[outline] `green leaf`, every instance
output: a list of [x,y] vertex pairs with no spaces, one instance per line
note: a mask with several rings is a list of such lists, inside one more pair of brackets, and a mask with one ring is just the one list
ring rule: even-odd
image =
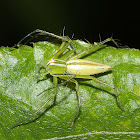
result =
[[[80,94],[82,102],[81,112],[78,119],[76,121],[73,128],[71,128],[71,123],[77,109],[77,98],[74,84],[68,82],[66,85],[58,87],[57,104],[53,106],[53,100],[45,107],[43,111],[36,116],[26,122],[26,124],[19,126],[13,129],[8,128],[29,116],[45,103],[49,97],[53,94],[53,90],[48,91],[39,96],[36,95],[48,88],[53,87],[52,75],[46,76],[46,80],[43,80],[37,83],[38,71],[38,65],[45,66],[49,60],[58,49],[60,45],[53,44],[49,42],[36,42],[33,47],[22,45],[17,49],[13,48],[3,47],[0,48],[0,138],[4,140],[11,139],[32,139],[36,140],[43,139],[101,139],[138,139],[140,134],[140,51],[135,49],[126,49],[108,47],[92,53],[84,58],[85,59],[105,64],[113,67],[114,71],[96,75],[97,78],[117,88],[119,95],[120,103],[126,112],[124,112],[118,108],[116,101],[113,95],[114,91],[110,88],[93,81],[89,80],[77,79],[80,86]],[[77,40],[72,42],[74,42],[77,48],[76,52],[79,53],[92,45],[81,41]],[[64,82],[61,78],[58,83]]]

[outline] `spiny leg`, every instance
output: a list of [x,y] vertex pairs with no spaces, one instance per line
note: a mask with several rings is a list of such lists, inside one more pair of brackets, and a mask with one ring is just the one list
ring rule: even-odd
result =
[[[74,78],[77,76],[75,75],[58,75],[59,78],[67,80],[61,84],[58,85],[63,85],[69,81],[73,83],[75,83],[76,87],[76,91],[78,100],[78,104],[77,108],[78,108],[72,121],[71,127],[73,127],[74,123],[76,120],[80,112],[81,103],[81,99],[79,93],[79,87],[78,83]],[[56,74],[56,76],[57,76],[57,75]],[[55,88],[55,87],[54,86],[54,88]]]
[[17,45],[21,44],[25,39],[31,36],[34,36],[34,34],[39,35],[48,35],[59,39],[63,41],[67,41],[67,43],[70,39],[68,37],[60,36],[56,35],[52,33],[49,33],[49,32],[38,29],[37,29],[32,32],[28,34],[22,39],[17,43]]
[[48,102],[56,96],[56,93],[48,99],[38,110],[29,117],[17,123],[8,129],[12,129],[18,126],[22,125],[22,123],[28,120],[38,114],[48,103]]
[[[50,97],[38,110],[29,117],[17,123],[9,129],[12,129],[20,125],[22,125],[22,123],[28,120],[39,113],[48,103],[50,100],[54,98],[54,105],[56,101],[57,89],[58,88],[54,88],[54,92],[53,96]],[[55,87],[57,87],[57,77],[53,77]]]
[[52,59],[56,59],[67,49],[70,44],[69,42],[62,42],[62,43],[59,49],[52,57]]
[[72,121],[71,127],[73,127],[74,123],[79,115],[81,106],[81,100],[79,92],[79,87],[78,82],[74,79],[73,79],[70,81],[76,84],[76,90],[78,102],[77,110],[74,117]]
[[120,101],[118,96],[117,89],[115,87],[103,82],[92,76],[90,76],[92,79],[93,80],[105,85],[109,87],[113,88],[116,94],[113,95],[115,95],[117,104],[120,109],[125,112],[124,108],[122,106],[121,108]]
[[39,96],[43,93],[47,91],[51,90],[58,87],[59,86],[60,86],[64,85],[72,79],[76,77],[72,75],[56,75],[53,77],[58,77],[62,79],[67,80],[65,82],[58,84],[57,85],[50,88],[44,90],[37,95],[38,96]]
[[[58,81],[57,77],[52,76],[54,77],[53,78],[54,86],[57,87]],[[54,106],[56,104],[56,100],[57,92],[57,88],[54,88],[54,94],[55,92],[54,101]]]
[[71,59],[77,59],[82,57],[90,53],[91,52],[93,52],[105,47],[107,46],[101,46],[104,44],[110,41],[112,41],[118,48],[118,45],[113,38],[107,38],[107,39],[103,41],[96,44],[92,45],[93,46],[89,48],[82,52],[77,55],[74,56],[69,59],[73,60]]
[[61,60],[65,60],[65,61],[69,60],[69,56],[70,58],[74,53],[75,49],[73,49],[71,50],[66,53],[61,57],[60,58]]
[[76,76],[76,78],[90,79],[92,79],[92,80],[104,85],[109,87],[113,89],[114,89],[114,90],[116,94],[112,94],[115,96],[117,105],[121,110],[125,112],[126,111],[122,108],[124,107],[121,107],[118,95],[117,90],[115,87],[103,82],[92,76],[88,76],[84,75],[85,76]]
[[[75,75],[58,75],[58,77],[66,80],[66,81],[58,85],[63,85],[70,81],[70,82],[75,83],[76,87],[76,91],[78,100],[78,103],[77,110],[72,121],[71,127],[73,127],[74,123],[79,115],[81,106],[81,100],[79,92],[79,87],[78,83],[74,78],[77,76]],[[38,96],[44,92],[44,91],[48,91],[49,90],[54,89],[55,93],[57,89],[55,89],[59,86],[57,85],[49,89],[47,89],[42,92],[38,94]],[[54,101],[54,105],[55,103],[55,98],[57,94],[55,94]],[[55,82],[54,83],[55,85]]]
[[[68,37],[64,36],[59,36],[52,33],[49,33],[49,32],[37,29],[36,30],[28,34],[22,39],[17,43],[17,46],[21,44],[25,39],[31,36],[35,36],[33,35],[36,33],[35,37],[36,36],[41,35],[48,35],[59,39],[62,40],[62,43],[59,49],[56,54],[51,58],[54,59],[58,58],[60,54],[61,54],[66,50],[69,45],[70,45],[71,41]],[[70,54],[72,53],[71,51]]]
[[[47,35],[49,33],[49,35],[50,35],[57,38],[62,40],[62,44],[61,44],[59,49],[52,57],[52,59],[57,59],[68,47],[71,43],[71,41],[68,37],[64,37],[58,36],[56,35],[45,31],[43,31],[43,34],[45,34]],[[64,59],[68,56],[63,56],[63,60]],[[69,55],[73,52],[72,50],[70,53],[69,51]],[[42,34],[42,32],[40,33]],[[47,34],[46,34],[46,33],[47,33]]]
[[[63,48],[63,52],[62,53],[68,48],[69,50],[63,54],[63,55],[59,57],[59,59],[67,61],[67,59],[68,61],[70,57],[71,59],[72,54],[73,56],[76,49],[76,46],[74,42],[72,40],[71,42],[67,42],[67,45],[66,43],[67,47],[65,45],[65,48]],[[61,50],[61,46],[62,46],[61,44],[60,48]],[[68,47],[69,45],[70,47],[69,49]]]

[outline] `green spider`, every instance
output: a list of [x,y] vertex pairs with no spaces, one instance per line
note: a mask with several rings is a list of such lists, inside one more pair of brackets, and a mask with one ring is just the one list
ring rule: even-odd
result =
[[[117,104],[119,108],[123,111],[125,110],[120,106],[120,104],[116,88],[108,84],[103,82],[92,76],[90,75],[92,75],[105,72],[113,69],[111,68],[113,67],[99,63],[87,60],[81,59],[79,59],[88,54],[92,51],[96,51],[104,47],[102,44],[104,44],[107,42],[111,41],[117,46],[118,46],[116,42],[112,38],[108,38],[105,40],[93,45],[84,51],[78,54],[74,55],[75,48],[71,49],[70,51],[66,51],[66,50],[70,45],[73,46],[72,42],[68,37],[55,35],[56,34],[51,33],[41,30],[37,29],[26,36],[17,44],[19,44],[28,37],[33,35],[34,33],[38,33],[38,35],[48,35],[59,39],[62,40],[62,44],[61,44],[59,49],[52,57],[47,64],[45,68],[46,70],[46,74],[51,74],[49,75],[53,76],[54,88],[54,94],[34,113],[29,117],[24,120],[20,121],[10,128],[11,129],[22,124],[25,121],[36,115],[38,113],[39,113],[42,108],[44,108],[49,101],[54,98],[54,100],[57,94],[58,81],[58,77],[67,81],[61,84],[64,84],[69,81],[75,84],[76,86],[76,90],[78,102],[78,108],[72,121],[71,127],[72,126],[73,128],[74,123],[77,118],[79,114],[81,105],[81,101],[79,93],[79,85],[77,81],[76,82],[76,78],[89,79],[93,80],[102,84],[109,87],[113,88],[116,93],[115,95]],[[39,95],[38,93],[39,96],[42,92]]]

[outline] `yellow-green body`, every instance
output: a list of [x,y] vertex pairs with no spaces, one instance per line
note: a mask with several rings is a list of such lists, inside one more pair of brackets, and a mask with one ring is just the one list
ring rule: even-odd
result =
[[[43,106],[42,106],[33,114],[28,118],[16,124],[12,127],[10,128],[13,128],[19,125],[23,122],[29,119],[37,114],[52,98],[54,98],[54,102],[55,104],[55,99],[57,92],[57,87],[58,85],[57,78],[60,78],[66,80],[67,83],[69,81],[75,83],[76,87],[78,102],[78,109],[74,117],[72,123],[72,127],[74,123],[79,114],[81,105],[81,101],[79,91],[79,85],[75,78],[77,78],[90,79],[110,87],[114,89],[116,91],[116,95],[114,95],[116,98],[116,100],[118,107],[124,111],[124,110],[120,105],[117,92],[115,88],[116,87],[114,87],[99,80],[92,76],[95,74],[102,73],[108,71],[112,69],[110,66],[95,62],[87,60],[81,59],[79,59],[88,54],[92,51],[97,51],[105,47],[105,46],[101,45],[109,41],[111,41],[115,43],[117,45],[115,41],[111,38],[109,38],[99,43],[97,43],[93,45],[86,50],[76,55],[74,55],[74,51],[76,47],[69,38],[62,36],[58,36],[54,34],[44,31],[40,30],[36,30],[34,31],[23,38],[19,43],[20,44],[23,40],[29,36],[32,36],[32,34],[37,33],[40,35],[49,35],[57,38],[62,40],[62,43],[59,49],[52,57],[48,62],[45,68],[46,70],[46,74],[49,74],[53,76],[54,88],[54,94],[45,102]],[[64,83],[62,85],[66,83],[64,81]],[[42,92],[39,94],[40,95]]]
[[47,68],[46,70],[52,75],[60,75],[58,74],[65,75],[92,75],[105,72],[112,69],[110,66],[95,62],[87,60],[80,59],[76,59],[67,61],[56,59],[51,59],[48,63]]
[[87,60],[80,59],[77,59],[73,60],[67,61],[66,65],[67,69],[66,72],[70,74],[81,75],[92,75],[105,72],[112,69],[111,67],[103,64]]

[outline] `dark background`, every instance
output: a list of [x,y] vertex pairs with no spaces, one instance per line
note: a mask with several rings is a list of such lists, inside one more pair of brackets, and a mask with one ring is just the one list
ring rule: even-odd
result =
[[95,42],[100,41],[99,34],[103,40],[113,35],[113,38],[118,39],[123,46],[127,45],[130,48],[140,48],[139,41],[140,27],[140,14],[139,9],[140,9],[138,1],[134,0],[134,1],[125,0],[119,1],[120,0],[115,1],[111,0],[86,0],[84,1],[74,0],[18,0],[4,0],[0,2],[0,46],[12,46],[18,42],[22,38],[30,32],[36,29],[42,29],[62,36],[62,31],[65,25],[66,28],[65,31],[65,35],[68,35],[70,38],[74,32],[75,39],[82,39],[82,40],[86,39],[91,43]]

